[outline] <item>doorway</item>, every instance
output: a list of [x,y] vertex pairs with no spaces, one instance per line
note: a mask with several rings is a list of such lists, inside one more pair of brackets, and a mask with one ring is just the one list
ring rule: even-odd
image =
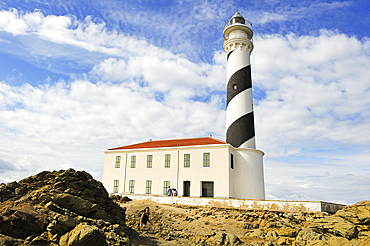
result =
[[190,197],[190,181],[185,181],[183,182],[184,186],[182,187],[184,187],[183,194],[184,197]]
[[202,197],[214,197],[214,182],[207,182],[203,181],[202,184]]

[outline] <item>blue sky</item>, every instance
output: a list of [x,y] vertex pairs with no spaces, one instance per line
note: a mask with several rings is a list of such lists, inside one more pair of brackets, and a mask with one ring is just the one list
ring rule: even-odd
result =
[[221,140],[225,139],[226,56],[222,49],[223,40],[222,35],[223,25],[234,14],[237,6],[242,15],[253,24],[255,49],[252,54],[252,73],[257,147],[266,153],[264,160],[267,199],[320,200],[350,204],[369,198],[370,184],[370,109],[370,60],[369,17],[370,4],[366,1],[143,1],[28,1],[0,1],[0,182],[18,180],[42,170],[57,170],[70,167],[91,172],[96,179],[102,180],[104,149],[148,140],[206,136],[210,134]]

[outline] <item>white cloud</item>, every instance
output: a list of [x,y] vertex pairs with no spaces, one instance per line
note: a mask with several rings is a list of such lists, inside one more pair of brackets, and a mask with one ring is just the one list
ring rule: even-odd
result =
[[[327,32],[323,32],[319,37],[304,36],[300,37],[289,35],[285,37],[274,35],[256,37],[255,42],[256,47],[252,59],[254,85],[265,90],[266,97],[257,102],[256,110],[259,145],[264,147],[267,152],[276,155],[288,155],[299,152],[301,148],[309,148],[322,142],[335,142],[343,145],[352,144],[370,144],[369,114],[370,102],[369,92],[370,86],[370,57],[366,55],[367,43],[345,35]],[[280,151],[274,151],[277,147]]]
[[319,1],[320,2],[313,2],[308,5],[300,3],[295,3],[292,7],[291,2],[281,3],[280,1],[277,6],[275,1],[271,1],[271,4],[276,6],[273,7],[273,11],[253,11],[248,14],[254,19],[256,23],[260,24],[264,24],[272,22],[291,21],[295,21],[299,19],[309,18],[311,22],[313,17],[329,11],[333,11],[337,9],[342,9],[349,6],[354,3],[347,1],[334,1],[329,3],[327,2],[323,3]]

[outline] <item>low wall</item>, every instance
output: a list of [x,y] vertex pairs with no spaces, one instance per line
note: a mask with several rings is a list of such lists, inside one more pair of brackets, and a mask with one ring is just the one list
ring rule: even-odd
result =
[[339,210],[343,208],[345,205],[331,203],[327,202],[317,201],[294,201],[272,200],[257,200],[247,199],[207,198],[181,197],[177,197],[142,195],[133,195],[123,195],[132,199],[137,200],[141,200],[164,204],[176,204],[185,205],[206,206],[229,207],[246,209],[253,210],[262,210],[281,211],[304,212],[323,212],[334,213]]

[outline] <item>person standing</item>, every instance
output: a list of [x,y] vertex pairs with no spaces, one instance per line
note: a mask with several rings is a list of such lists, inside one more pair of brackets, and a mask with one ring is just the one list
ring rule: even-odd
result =
[[168,186],[167,192],[167,196],[171,196],[172,194],[172,190],[170,186]]

